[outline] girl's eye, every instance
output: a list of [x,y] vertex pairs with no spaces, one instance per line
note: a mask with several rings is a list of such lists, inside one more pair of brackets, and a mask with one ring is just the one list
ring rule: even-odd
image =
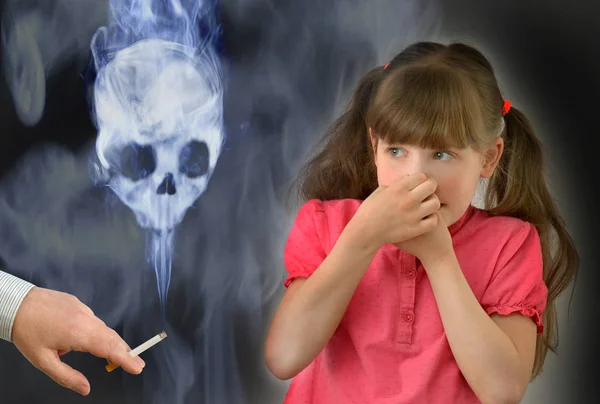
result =
[[440,160],[448,160],[452,158],[453,157],[450,153],[446,152],[437,152],[435,153],[434,154],[434,158]]
[[396,157],[404,155],[404,151],[400,148],[389,148],[389,153],[394,157]]

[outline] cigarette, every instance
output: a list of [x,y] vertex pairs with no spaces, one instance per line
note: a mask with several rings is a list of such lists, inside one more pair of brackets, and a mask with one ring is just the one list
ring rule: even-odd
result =
[[[163,331],[137,347],[129,352],[129,355],[133,357],[137,356],[144,352],[148,349],[155,345],[167,337],[167,333]],[[119,365],[109,362],[105,367],[108,372],[111,372],[119,367]]]

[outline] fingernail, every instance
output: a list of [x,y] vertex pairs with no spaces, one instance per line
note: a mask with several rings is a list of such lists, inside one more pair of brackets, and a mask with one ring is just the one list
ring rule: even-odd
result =
[[79,386],[78,391],[81,395],[85,396],[89,394],[90,390],[89,386],[85,384]]
[[146,365],[145,362],[140,358],[138,358],[138,364],[140,368],[140,372]]

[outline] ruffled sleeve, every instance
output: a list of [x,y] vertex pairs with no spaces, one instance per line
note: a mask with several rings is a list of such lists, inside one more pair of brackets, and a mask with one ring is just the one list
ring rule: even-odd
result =
[[523,222],[522,227],[511,237],[503,248],[481,301],[482,306],[489,315],[493,314],[506,315],[517,312],[529,317],[537,324],[537,332],[542,333],[544,329],[542,317],[546,305],[548,290],[543,280],[543,266],[540,239],[535,227],[531,223]]
[[326,240],[325,235],[327,224],[322,201],[316,200],[310,200],[301,207],[291,228],[284,250],[284,262],[286,270],[288,274],[284,284],[286,288],[290,285],[293,280],[297,278],[308,278],[325,259],[327,254],[326,254],[322,240]]

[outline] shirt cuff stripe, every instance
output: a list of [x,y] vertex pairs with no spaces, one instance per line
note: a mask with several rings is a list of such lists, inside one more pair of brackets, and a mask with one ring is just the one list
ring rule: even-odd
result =
[[12,330],[16,314],[24,298],[27,294],[35,285],[5,272],[0,271],[0,339],[7,341],[12,341]]

